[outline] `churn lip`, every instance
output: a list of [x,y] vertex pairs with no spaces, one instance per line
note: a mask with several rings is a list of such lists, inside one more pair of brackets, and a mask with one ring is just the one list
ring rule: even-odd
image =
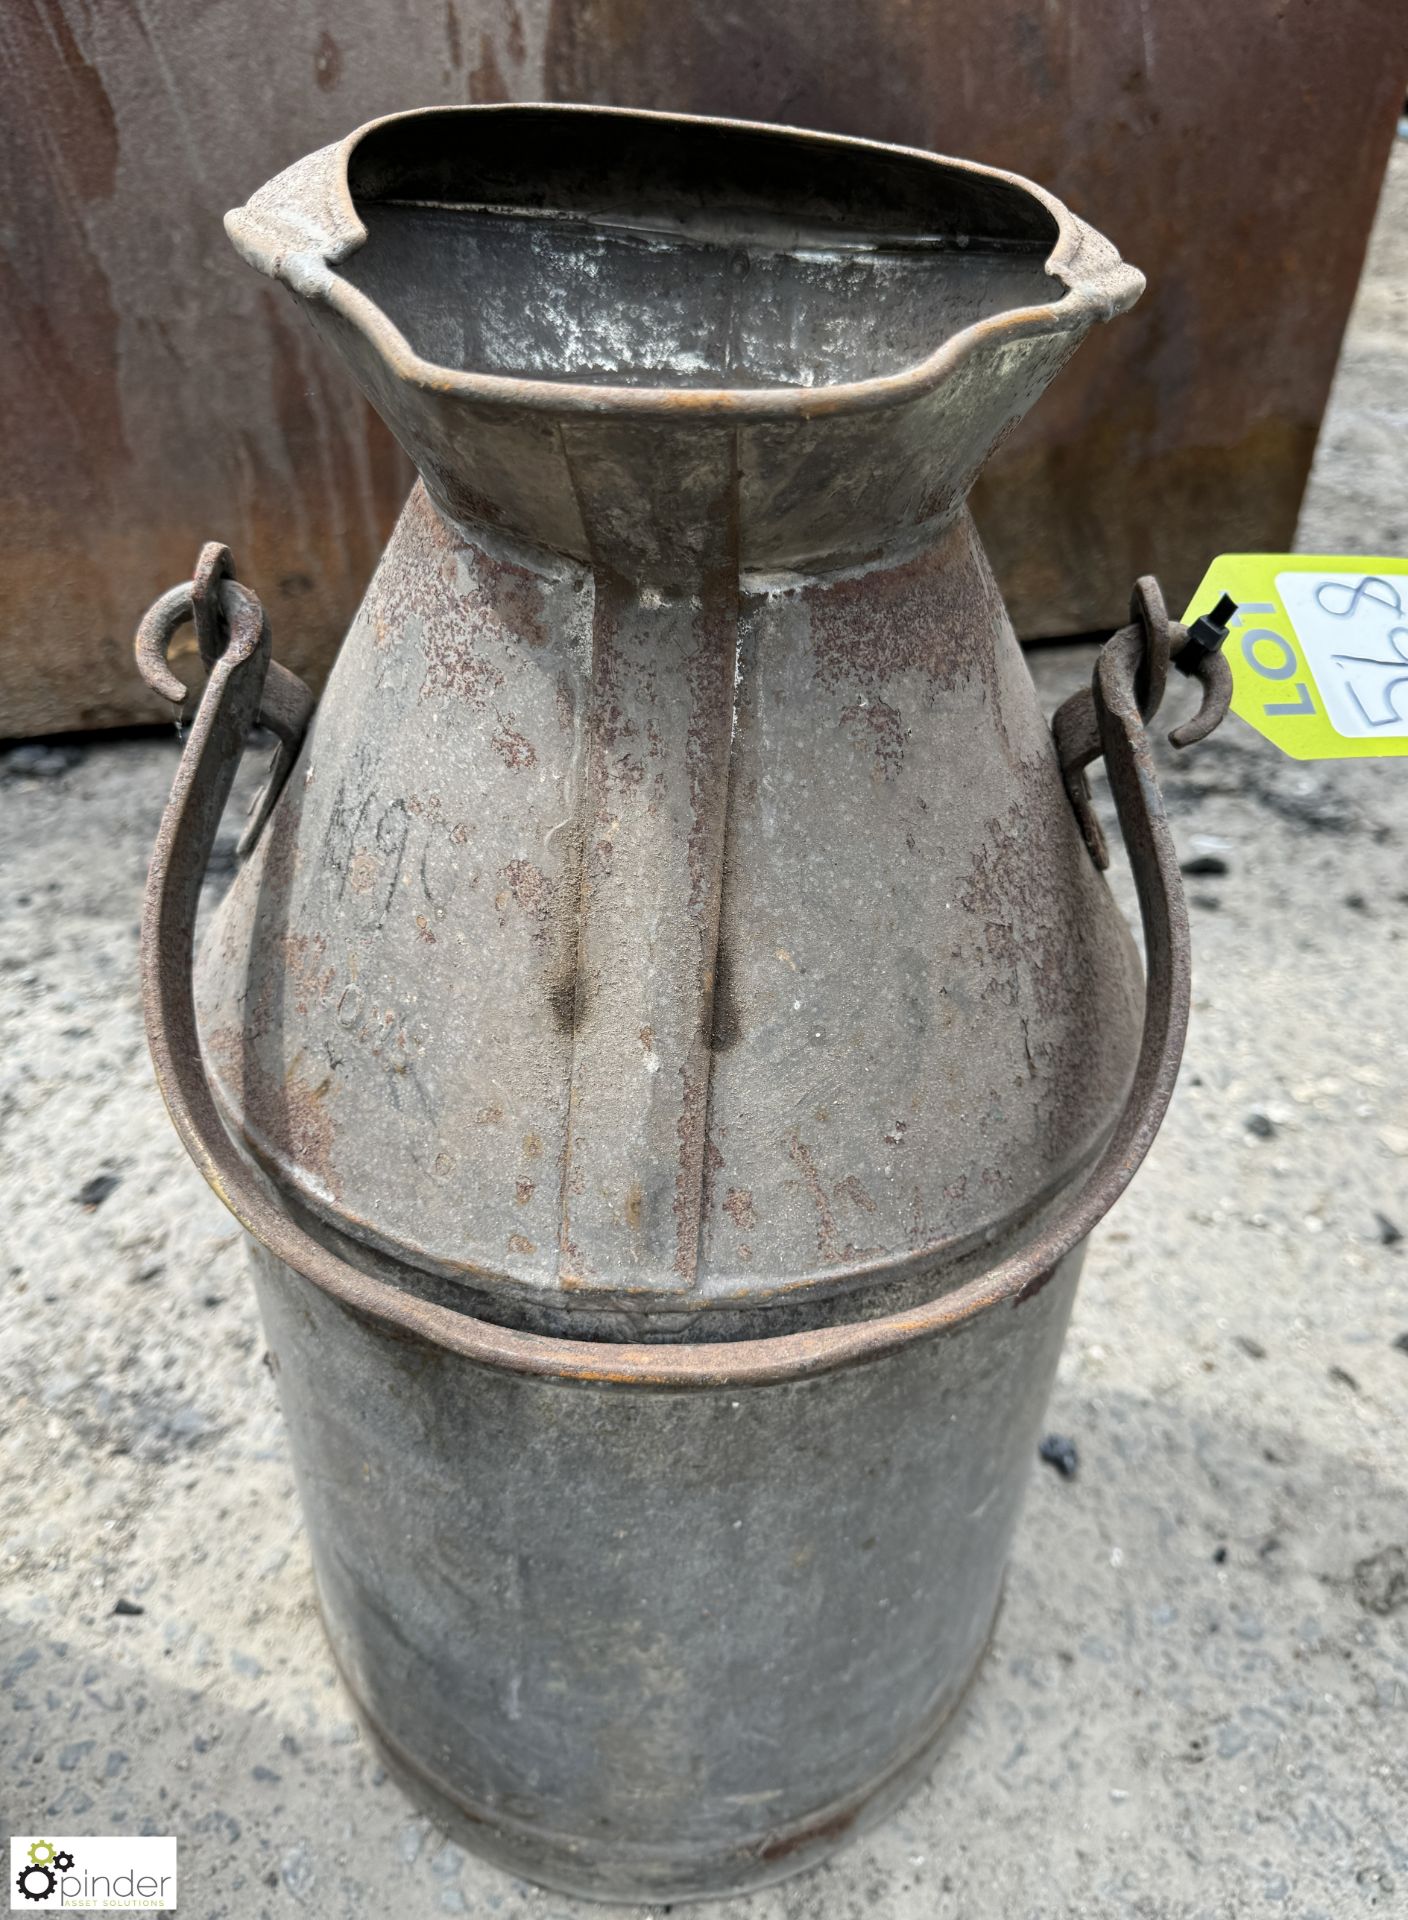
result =
[[[710,419],[735,422],[820,418],[894,406],[919,398],[950,376],[980,348],[1084,328],[1128,310],[1145,288],[1144,274],[1124,261],[1114,246],[1042,187],[1014,172],[917,148],[765,122],[610,106],[545,101],[418,107],[375,118],[271,180],[249,202],[225,215],[225,229],[244,259],[311,302],[327,306],[365,337],[400,381],[436,394],[497,407],[661,419]],[[711,127],[909,158],[999,181],[1029,195],[1053,217],[1058,233],[1044,270],[1066,288],[1055,300],[980,319],[945,339],[932,354],[898,373],[811,387],[738,388],[618,386],[460,370],[421,357],[377,303],[332,269],[368,238],[348,185],[351,156],[366,137],[397,122],[425,117],[545,112]],[[257,204],[282,178],[307,166],[325,174],[325,226],[308,215]]]

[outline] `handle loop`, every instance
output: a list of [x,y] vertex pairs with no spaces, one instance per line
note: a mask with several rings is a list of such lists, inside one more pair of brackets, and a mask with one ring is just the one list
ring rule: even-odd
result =
[[[192,580],[163,593],[140,622],[134,646],[140,672],[153,690],[179,707],[186,699],[186,688],[167,663],[170,647],[178,629],[189,620],[195,624],[200,656],[209,676],[222,656],[235,625],[257,618],[267,625],[259,600],[234,578],[230,549],[213,541],[202,548]],[[250,816],[236,849],[242,859],[252,850],[294,764],[316,702],[300,677],[267,658],[256,722],[273,733],[277,743],[263,787],[251,804]]]
[[[737,1388],[796,1380],[894,1353],[911,1342],[946,1334],[981,1312],[1027,1299],[1047,1282],[1059,1261],[1084,1239],[1126,1187],[1153,1142],[1173,1091],[1186,1028],[1191,987],[1188,923],[1174,846],[1158,789],[1145,722],[1161,683],[1158,623],[1142,613],[1157,604],[1141,582],[1138,617],[1102,648],[1088,695],[1096,751],[1102,751],[1137,889],[1147,957],[1144,1022],[1134,1079],[1109,1141],[1084,1178],[1034,1239],[982,1274],[919,1306],[873,1319],[742,1341],[659,1345],[558,1338],[511,1329],[432,1302],[352,1264],[313,1237],[285,1210],[234,1144],[219,1115],[201,1057],[192,986],[194,923],[204,872],[249,726],[260,709],[270,669],[268,631],[252,595],[226,581],[221,591],[233,595],[229,639],[214,664],[181,760],[154,849],[143,916],[143,1000],[156,1076],[173,1124],[206,1180],[244,1227],[274,1255],[349,1310],[394,1333],[424,1341],[484,1366],[563,1383],[601,1383],[661,1390]],[[882,1266],[896,1274],[923,1261],[923,1250]],[[147,618],[161,626],[170,616],[166,595]]]

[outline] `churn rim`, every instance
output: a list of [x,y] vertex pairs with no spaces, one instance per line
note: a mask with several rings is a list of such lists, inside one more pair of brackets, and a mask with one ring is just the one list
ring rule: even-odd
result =
[[[750,421],[825,418],[906,404],[932,390],[980,350],[1047,334],[1081,330],[1127,310],[1144,290],[1144,275],[1124,261],[1113,245],[1041,186],[1014,172],[917,148],[766,122],[623,107],[547,102],[422,107],[377,117],[280,173],[224,219],[231,241],[249,263],[313,303],[326,306],[365,338],[399,380],[430,392],[495,408],[662,419]],[[1043,266],[1065,289],[1056,299],[979,319],[944,339],[930,355],[900,371],[832,385],[751,388],[619,386],[454,369],[423,357],[377,303],[333,269],[368,239],[351,191],[349,172],[354,152],[373,133],[408,120],[479,115],[515,116],[546,113],[706,127],[913,159],[1008,185],[1033,198],[1056,223],[1056,240]]]

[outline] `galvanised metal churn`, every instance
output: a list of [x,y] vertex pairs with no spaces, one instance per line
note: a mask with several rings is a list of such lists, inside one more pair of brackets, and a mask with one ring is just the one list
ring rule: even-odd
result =
[[[1215,632],[1173,626],[1148,580],[1084,690],[1047,726],[964,504],[975,474],[1093,326],[1133,303],[1143,279],[1045,191],[994,169],[854,140],[643,112],[521,106],[400,113],[288,169],[227,221],[241,254],[286,285],[392,426],[421,472],[318,705],[271,657],[263,613],[218,546],[146,616],[137,650],[151,682],[179,698],[165,652],[192,617],[209,673],[159,835],[146,907],[146,1001],[154,1060],[177,1130],[248,1232],[332,1649],[375,1742],[416,1801],[469,1846],[527,1876],[586,1895],[663,1900],[748,1889],[811,1864],[897,1800],[925,1769],[982,1657],[1087,1235],[1130,1178],[1163,1117],[1189,1003],[1186,917],[1145,733],[1172,658],[1204,686],[1180,745],[1211,730],[1230,691]],[[223,806],[253,721],[279,736],[273,769],[192,979],[194,912]],[[1102,755],[1140,893],[1148,985],[1110,893],[1084,768]]]

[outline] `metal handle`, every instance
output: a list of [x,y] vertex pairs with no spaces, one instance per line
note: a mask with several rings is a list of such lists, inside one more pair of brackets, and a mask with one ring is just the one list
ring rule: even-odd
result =
[[[1112,1135],[1082,1183],[1033,1241],[976,1278],[918,1307],[871,1320],[737,1342],[649,1345],[561,1339],[506,1328],[433,1303],[355,1266],[316,1240],[290,1217],[234,1144],[218,1113],[201,1057],[192,986],[194,923],[203,878],[249,725],[258,713],[269,670],[269,636],[256,602],[240,588],[230,638],[212,668],[157,836],[143,913],[143,1000],[156,1077],[174,1126],[206,1180],[244,1227],[276,1256],[353,1313],[489,1367],[556,1380],[679,1390],[767,1384],[805,1377],[892,1353],[910,1342],[950,1332],[981,1311],[1018,1303],[1042,1289],[1062,1257],[1086,1237],[1130,1181],[1155,1137],[1173,1090],[1188,1017],[1190,978],[1188,925],[1176,855],[1159,793],[1140,701],[1148,699],[1149,627],[1143,618],[1114,635],[1099,656],[1087,699],[1135,878],[1147,954],[1143,1036],[1133,1081]],[[893,1272],[923,1260],[922,1252],[886,1266]]]
[[[1130,600],[1131,624],[1142,629],[1144,648],[1136,682],[1140,714],[1145,723],[1152,720],[1162,701],[1170,663],[1202,685],[1202,698],[1196,715],[1173,729],[1168,737],[1175,748],[1183,749],[1209,736],[1224,719],[1232,701],[1231,670],[1218,649],[1192,643],[1187,629],[1169,619],[1161,589],[1152,575],[1137,579]],[[1091,799],[1085,768],[1104,752],[1092,689],[1084,689],[1064,701],[1052,719],[1052,731],[1064,784],[1094,863],[1102,870],[1108,866],[1108,850]]]
[[[179,706],[185,702],[186,689],[167,663],[172,638],[186,621],[194,621],[200,655],[209,675],[226,648],[233,626],[256,620],[266,625],[259,601],[233,577],[233,560],[228,546],[212,541],[202,548],[192,580],[167,591],[154,603],[140,625],[134,645],[139,669],[150,688]],[[264,785],[250,806],[250,817],[236,849],[240,858],[251,852],[293,766],[316,704],[309,689],[298,676],[270,659],[266,645],[264,673],[256,720],[275,735],[277,744]]]

